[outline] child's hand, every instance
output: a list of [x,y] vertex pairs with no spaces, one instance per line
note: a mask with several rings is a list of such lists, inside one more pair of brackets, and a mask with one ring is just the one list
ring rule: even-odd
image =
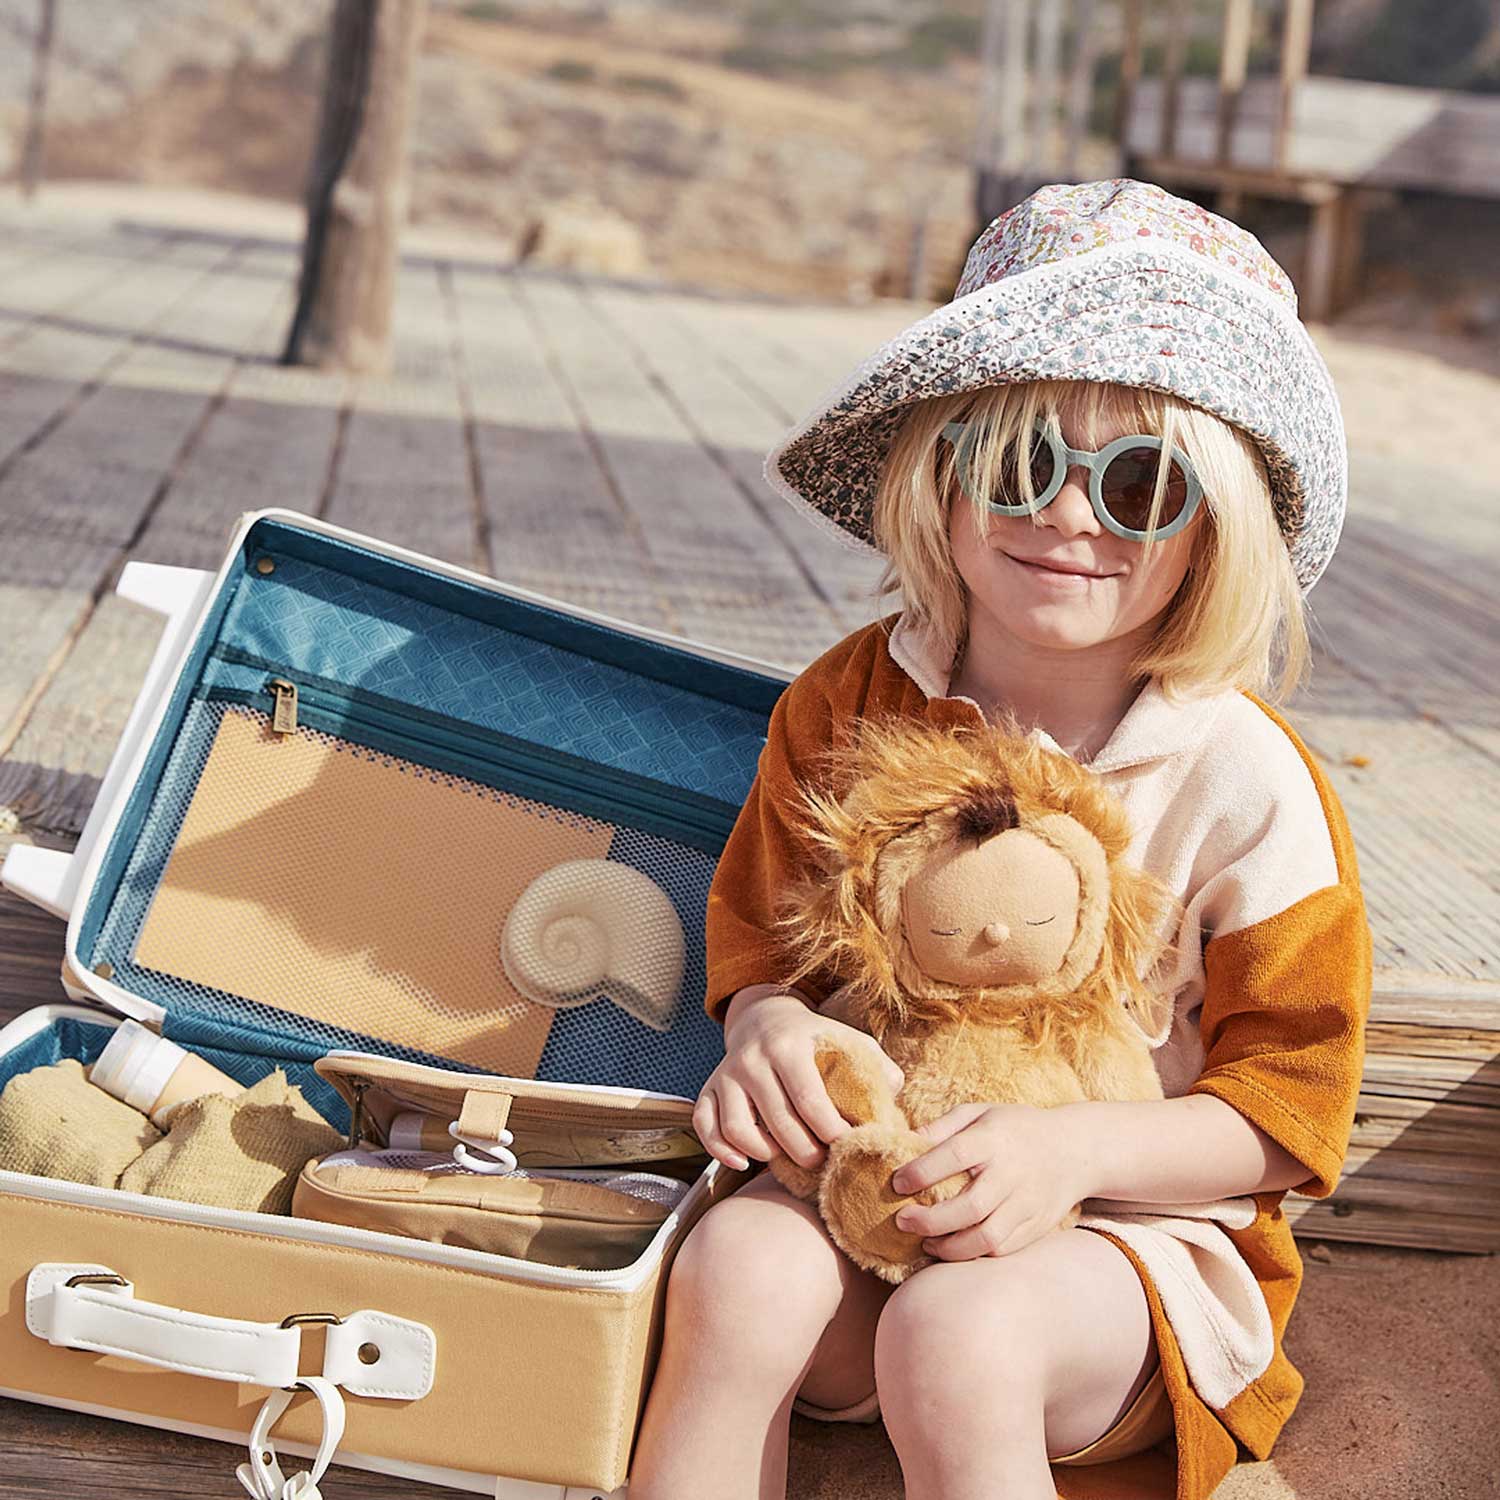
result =
[[693,1128],[709,1154],[733,1169],[745,1169],[751,1158],[767,1161],[782,1151],[807,1170],[816,1170],[826,1157],[825,1145],[852,1128],[834,1105],[814,1061],[814,1040],[818,1035],[847,1034],[851,1046],[872,1048],[895,1091],[900,1089],[905,1076],[870,1035],[817,1012],[796,996],[772,993],[731,1011],[726,1027],[726,1055],[705,1083],[693,1112]]
[[973,1180],[955,1196],[935,1205],[910,1205],[897,1214],[897,1227],[924,1234],[924,1250],[938,1259],[955,1260],[1014,1253],[1056,1228],[1076,1204],[1091,1194],[1084,1117],[1065,1106],[1049,1109],[1010,1104],[963,1104],[918,1132],[939,1143],[892,1174],[892,1188],[909,1195],[967,1169]]

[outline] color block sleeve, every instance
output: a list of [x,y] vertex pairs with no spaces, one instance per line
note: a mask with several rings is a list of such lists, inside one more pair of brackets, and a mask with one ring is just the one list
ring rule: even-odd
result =
[[[1341,806],[1321,770],[1295,738],[1316,789],[1336,871],[1336,880],[1305,893],[1272,915],[1211,937],[1204,950],[1204,994],[1199,1024],[1206,1055],[1201,1075],[1189,1091],[1221,1097],[1307,1168],[1308,1178],[1295,1190],[1318,1199],[1334,1192],[1346,1153],[1363,1071],[1364,1035],[1372,985],[1372,944],[1351,838]],[[1232,866],[1218,877],[1226,903],[1243,908],[1265,900],[1241,890],[1248,870],[1262,887],[1265,876],[1252,849],[1239,869]],[[1288,884],[1296,888],[1296,872],[1287,871]]]
[[[756,776],[716,868],[708,896],[705,931],[707,974],[705,1009],[722,1024],[729,1001],[737,990],[755,983],[779,983],[792,967],[773,935],[774,907],[789,884],[808,873],[811,856],[793,826],[798,788],[809,757],[828,744],[833,715],[825,692],[805,674],[787,687],[772,710]],[[830,975],[799,978],[795,990],[818,1004],[836,987]]]

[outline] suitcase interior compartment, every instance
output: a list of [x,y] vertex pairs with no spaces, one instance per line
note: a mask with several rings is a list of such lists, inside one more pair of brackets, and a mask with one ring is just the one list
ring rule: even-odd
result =
[[[217,1045],[309,1061],[333,1049],[351,1049],[475,1071],[642,1090],[692,1099],[722,1053],[722,1031],[704,1012],[703,917],[715,862],[754,777],[770,711],[784,682],[469,584],[273,519],[255,523],[185,666],[141,772],[107,843],[76,923],[76,964],[163,1008],[162,1032],[190,1049]],[[686,961],[669,1028],[645,1024],[614,996],[556,1007],[533,1070],[473,1063],[425,1043],[427,1028],[405,1015],[399,1028],[372,1014],[359,1025],[332,1023],[138,964],[133,955],[223,717],[230,713],[253,715],[264,731],[276,708],[275,679],[298,685],[298,732],[515,799],[547,814],[591,820],[608,831],[607,861],[634,868],[665,893],[681,925]],[[368,863],[349,871],[350,886],[381,881],[396,855],[373,837]],[[286,815],[288,858],[296,858],[296,812]],[[224,850],[223,869],[236,869],[233,843]],[[246,823],[268,809],[245,806]]]

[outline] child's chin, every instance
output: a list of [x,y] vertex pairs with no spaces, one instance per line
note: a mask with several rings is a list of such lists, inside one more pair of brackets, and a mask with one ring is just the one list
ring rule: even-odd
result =
[[1096,645],[1110,637],[1097,617],[1074,605],[1061,603],[1043,605],[1022,610],[1010,609],[1002,617],[1011,633],[1035,646],[1056,649],[1080,649]]

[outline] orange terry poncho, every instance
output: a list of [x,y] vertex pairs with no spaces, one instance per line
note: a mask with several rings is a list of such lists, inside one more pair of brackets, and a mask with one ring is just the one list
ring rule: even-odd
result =
[[[1175,977],[1178,1022],[1157,1059],[1167,1093],[1211,1092],[1230,1104],[1308,1168],[1300,1193],[1325,1198],[1335,1187],[1348,1143],[1363,1063],[1363,1030],[1371,989],[1371,945],[1352,841],[1341,806],[1324,773],[1284,719],[1250,694],[1227,693],[1178,711],[1149,685],[1091,766],[1156,826],[1138,828],[1140,861],[1176,888],[1200,941],[1188,944],[1188,967]],[[772,933],[776,901],[812,864],[794,832],[798,783],[810,774],[812,757],[864,716],[900,714],[941,724],[980,720],[972,700],[945,696],[947,647],[890,615],[841,641],[791,682],[772,713],[756,779],[716,870],[708,901],[706,1008],[720,1022],[732,994],[746,985],[779,981],[790,968]],[[1304,1381],[1281,1347],[1303,1269],[1278,1192],[1258,1194],[1255,1222],[1229,1234],[1265,1295],[1276,1343],[1269,1367],[1218,1410],[1195,1392],[1159,1298],[1140,1260],[1117,1240],[1143,1280],[1176,1426],[1175,1459],[1169,1445],[1098,1467],[1053,1469],[1065,1500],[1175,1496],[1177,1500],[1205,1500],[1244,1450],[1263,1459],[1298,1402]],[[798,982],[798,989],[820,1004],[839,986],[839,975],[822,974]],[[1260,784],[1247,784],[1244,758],[1248,739]],[[1224,809],[1199,811],[1217,785]]]

